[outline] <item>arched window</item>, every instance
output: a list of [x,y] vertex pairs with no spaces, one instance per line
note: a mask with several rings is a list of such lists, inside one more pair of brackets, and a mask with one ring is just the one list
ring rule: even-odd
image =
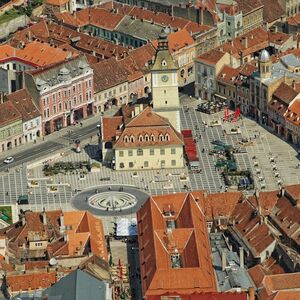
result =
[[149,135],[147,133],[145,136],[145,141],[148,142],[149,142]]
[[139,142],[143,142],[143,136],[141,135],[140,134],[138,140],[139,138]]
[[155,141],[155,137],[152,133],[151,137],[151,141],[155,142],[153,141]]
[[133,135],[131,135],[130,138],[130,142],[133,143],[135,142],[135,139]]
[[167,64],[165,60],[162,60],[161,65],[165,67],[166,65],[167,67]]
[[169,134],[166,134],[165,137],[165,141],[169,141],[170,139],[170,138]]
[[129,142],[129,139],[127,135],[124,137],[124,142],[127,143]]

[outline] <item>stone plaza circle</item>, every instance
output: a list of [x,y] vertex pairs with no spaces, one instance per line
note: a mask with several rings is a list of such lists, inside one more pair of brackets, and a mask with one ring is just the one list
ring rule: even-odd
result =
[[108,192],[95,193],[97,194],[91,196],[88,200],[88,204],[92,207],[97,209],[104,210],[108,211],[113,210],[128,209],[133,207],[137,204],[137,200],[135,196],[129,193],[121,191],[106,191]]
[[86,210],[96,215],[103,216],[116,216],[132,214],[137,212],[150,196],[145,190],[129,185],[116,185],[107,185],[95,186],[84,189],[80,191],[71,198],[71,204],[75,209],[80,210]]

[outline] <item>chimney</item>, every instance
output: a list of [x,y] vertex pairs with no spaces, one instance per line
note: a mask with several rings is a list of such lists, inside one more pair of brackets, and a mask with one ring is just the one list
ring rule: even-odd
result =
[[248,38],[246,37],[242,37],[241,42],[241,43],[243,46],[243,47],[247,49],[248,47]]
[[134,111],[136,117],[139,113],[139,106],[136,105],[134,108]]
[[69,235],[65,234],[63,236],[65,242],[68,242],[69,240],[68,236]]
[[281,190],[281,197],[284,197],[285,193],[285,189],[283,187]]
[[141,113],[143,110],[143,104],[139,104],[139,112]]
[[240,266],[242,268],[244,268],[244,251],[243,247],[241,247],[239,248],[239,252]]
[[63,233],[65,229],[64,221],[64,217],[63,212],[60,216],[60,232]]
[[222,251],[222,271],[225,271],[226,267],[226,252],[224,251]]
[[42,215],[43,225],[47,225],[47,218],[45,210],[45,209],[44,207]]
[[25,215],[23,212],[21,216],[22,226],[25,226],[26,224],[26,220]]
[[296,87],[296,81],[294,79],[292,82],[292,87],[295,91]]
[[135,111],[132,111],[131,114],[131,118],[134,118],[135,115]]
[[249,287],[249,300],[255,300],[255,294],[254,287]]

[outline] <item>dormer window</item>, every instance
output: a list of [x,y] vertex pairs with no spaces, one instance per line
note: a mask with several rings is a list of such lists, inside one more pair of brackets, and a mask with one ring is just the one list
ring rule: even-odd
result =
[[167,65],[166,61],[164,60],[162,60],[161,65],[164,67],[168,66]]
[[143,142],[143,136],[141,135],[140,134],[138,140],[139,138],[139,142]]
[[127,143],[129,142],[129,140],[128,136],[125,136],[124,138],[124,142]]
[[149,137],[146,133],[145,137],[145,141],[148,142],[149,142]]
[[159,140],[162,141],[164,141],[164,137],[161,133],[159,136]]
[[170,138],[169,134],[166,134],[165,137],[165,141],[170,141]]
[[133,135],[131,135],[130,138],[130,142],[133,143],[135,142],[135,139]]
[[151,141],[155,142],[153,141],[155,141],[155,137],[152,133],[151,137]]
[[180,255],[178,252],[174,252],[176,253],[171,254],[171,267],[174,268],[182,268],[181,256]]

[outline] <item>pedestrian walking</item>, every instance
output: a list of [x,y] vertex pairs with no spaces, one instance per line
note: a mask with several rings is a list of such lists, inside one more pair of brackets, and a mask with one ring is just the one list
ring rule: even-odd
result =
[[92,141],[93,137],[92,135],[90,138],[91,142]]
[[83,125],[83,123],[81,121],[80,124],[81,128]]

